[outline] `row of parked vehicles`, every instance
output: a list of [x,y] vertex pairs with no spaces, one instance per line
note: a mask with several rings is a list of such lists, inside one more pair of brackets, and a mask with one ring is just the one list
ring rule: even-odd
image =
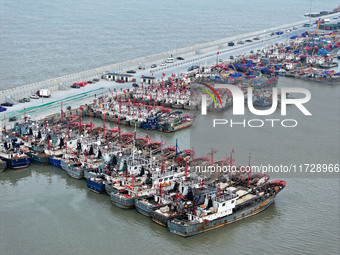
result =
[[[19,103],[23,103],[30,102],[32,98],[33,99],[39,99],[41,97],[50,97],[51,95],[51,91],[47,89],[41,89],[43,90],[38,90],[34,95],[33,93],[30,97],[26,97],[19,99]],[[5,107],[12,107],[14,104],[10,102],[3,102],[5,103],[1,103],[0,108],[0,112],[6,111],[8,109]]]
[[99,79],[95,78],[95,79],[87,81],[88,82],[82,82],[72,83],[74,84],[69,87],[74,88],[78,89],[82,87],[84,87],[88,84],[90,84],[95,83],[99,81]]
[[[160,66],[165,66],[170,63],[174,63],[175,61],[176,60],[184,61],[183,60],[185,59],[182,57],[178,57],[175,59],[176,58],[171,57],[169,58],[168,58],[164,61],[166,62],[161,63]],[[157,64],[153,64],[152,63],[151,68],[156,68],[157,66]],[[143,68],[138,68],[141,69]]]
[[47,89],[41,89],[43,90],[39,90],[34,94],[33,94],[29,97],[25,97],[19,100],[19,104],[20,103],[30,102],[32,98],[33,99],[39,99],[41,97],[46,97],[46,98],[51,96],[51,91]]
[[[238,44],[245,44],[243,43],[248,42],[257,41],[261,39],[258,37],[256,37],[252,39],[247,39],[244,41],[241,40],[236,43]],[[281,35],[284,33],[283,31],[275,31],[277,32],[273,32],[268,35],[268,36]],[[285,32],[291,32],[292,30],[296,30],[297,28],[298,27],[294,27],[291,29],[287,29]],[[228,43],[228,46],[233,46],[236,44],[232,41]]]

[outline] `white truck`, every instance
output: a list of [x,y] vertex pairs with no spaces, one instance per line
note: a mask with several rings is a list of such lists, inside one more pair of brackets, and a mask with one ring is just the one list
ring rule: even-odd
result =
[[39,90],[37,94],[41,97],[50,97],[51,95],[51,91],[47,89],[43,89]]

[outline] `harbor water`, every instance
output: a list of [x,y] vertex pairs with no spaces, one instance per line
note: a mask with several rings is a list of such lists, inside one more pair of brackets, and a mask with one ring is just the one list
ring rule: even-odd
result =
[[[56,167],[32,164],[26,170],[10,170],[0,173],[0,254],[8,255],[83,254],[285,254],[338,254],[340,249],[340,214],[339,175],[279,176],[287,182],[287,186],[277,197],[275,203],[262,213],[216,230],[186,239],[175,235],[134,210],[123,210],[112,205],[109,196],[90,192],[84,180],[71,179],[66,172]],[[150,1],[144,2],[135,0],[121,1],[39,1],[35,0],[21,1],[1,0],[0,75],[0,90],[24,84],[99,66],[225,37],[253,31],[304,19],[303,14],[310,11],[310,1],[224,1],[212,4],[205,1]],[[339,163],[340,145],[339,129],[340,123],[340,87],[280,77],[278,87],[302,87],[311,91],[312,99],[306,107],[313,113],[313,118],[302,120],[297,128],[287,130],[261,129],[252,130],[250,142],[243,130],[234,130],[226,135],[227,144],[222,147],[216,143],[220,153],[230,153],[234,147],[237,161],[242,164],[248,164],[248,151],[252,152],[252,164],[269,163]],[[174,133],[162,133],[152,131],[148,133],[153,140],[160,140],[160,134],[168,145],[175,145],[177,139],[181,150],[191,148],[190,130],[185,129]],[[337,6],[338,0],[323,1],[313,0],[312,11],[330,10]],[[288,110],[291,118],[300,119],[301,112]],[[220,115],[221,118],[231,118],[230,110]],[[198,128],[203,118],[198,118],[192,129]],[[146,136],[146,131],[137,129],[137,136]],[[117,124],[105,123],[114,128]],[[122,127],[123,131],[135,129]],[[101,120],[95,120],[96,124],[101,125]]]

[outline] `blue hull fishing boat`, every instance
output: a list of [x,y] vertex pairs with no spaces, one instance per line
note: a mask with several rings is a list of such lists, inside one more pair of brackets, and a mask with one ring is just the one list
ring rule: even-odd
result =
[[57,167],[61,168],[61,163],[62,159],[58,157],[52,156],[51,155],[48,159],[50,164]]
[[14,154],[12,153],[8,154],[4,153],[0,153],[0,156],[1,160],[5,161],[7,165],[7,168],[16,169],[25,168],[29,166],[31,161],[30,157],[24,154],[20,154],[20,155],[16,153]]
[[104,179],[93,177],[89,178],[86,178],[86,183],[88,188],[92,191],[98,193],[104,193],[106,192],[105,188],[105,184],[103,180]]

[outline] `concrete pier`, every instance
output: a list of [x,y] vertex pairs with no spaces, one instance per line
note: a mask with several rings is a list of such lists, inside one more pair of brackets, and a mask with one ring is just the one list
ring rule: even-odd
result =
[[[35,118],[41,118],[59,111],[62,103],[64,110],[70,105],[72,109],[77,108],[81,105],[92,103],[95,96],[100,96],[116,89],[120,94],[122,89],[126,89],[131,87],[131,83],[125,83],[123,84],[102,80],[94,84],[90,84],[81,89],[71,89],[69,86],[76,82],[84,82],[95,78],[100,79],[105,73],[118,71],[123,73],[129,70],[135,70],[138,72],[134,76],[139,84],[141,75],[148,76],[152,75],[157,79],[161,79],[163,73],[169,74],[173,73],[177,74],[186,72],[187,68],[194,64],[207,64],[216,62],[217,52],[219,52],[218,57],[225,59],[232,55],[243,54],[249,54],[250,50],[258,49],[278,42],[284,42],[292,36],[307,30],[308,31],[314,32],[316,28],[315,26],[308,28],[302,27],[303,23],[308,23],[310,19],[301,21],[255,32],[222,39],[154,55],[101,67],[40,82],[30,84],[6,90],[0,91],[0,103],[7,102],[11,102],[15,104],[13,107],[8,107],[7,111],[0,113],[0,121],[8,121],[8,118],[13,116],[22,117],[25,112]],[[19,99],[30,96],[40,89],[50,89],[53,95],[49,98],[31,99],[31,102],[18,104]],[[183,57],[184,61],[178,60],[165,66],[159,66],[168,56],[179,57]],[[298,28],[289,32],[285,32],[281,35],[269,36],[270,33],[291,28],[296,27]],[[260,40],[240,45],[235,43],[240,40],[252,39],[257,36]],[[339,13],[323,16],[323,18],[331,18],[339,15]],[[232,47],[227,45],[231,40],[236,44]],[[139,65],[146,67],[145,70],[138,70]],[[158,68],[150,68],[151,64],[157,64]]]

